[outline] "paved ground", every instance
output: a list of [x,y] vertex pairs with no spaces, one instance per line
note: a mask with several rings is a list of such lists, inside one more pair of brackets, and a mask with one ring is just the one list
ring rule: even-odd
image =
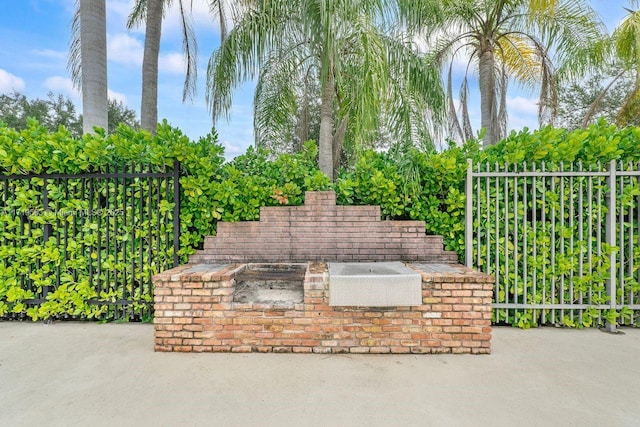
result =
[[640,330],[626,330],[626,335],[611,335],[595,330],[542,329],[526,331],[501,327],[494,331],[492,356],[418,355],[178,354],[165,354],[152,352],[153,329],[152,325],[65,323],[52,324],[0,323],[0,426],[272,426],[515,426],[640,426]]

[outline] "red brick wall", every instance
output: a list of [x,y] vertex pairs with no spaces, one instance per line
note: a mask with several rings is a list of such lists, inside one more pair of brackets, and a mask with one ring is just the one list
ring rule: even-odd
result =
[[442,236],[425,236],[425,223],[421,221],[381,221],[379,206],[336,206],[336,192],[306,192],[304,206],[262,207],[259,222],[218,223],[217,236],[206,237],[203,249],[190,257],[190,264],[218,261],[233,262],[381,261],[418,261],[448,263],[457,263],[456,252],[444,251]]
[[246,266],[231,266],[220,272],[183,273],[189,266],[182,266],[155,276],[155,350],[187,352],[253,352],[346,353],[489,353],[491,334],[491,307],[493,278],[461,266],[455,266],[458,272],[438,273],[421,272],[423,304],[419,306],[374,308],[329,306],[327,264],[312,264],[307,272],[304,285],[304,303],[283,305],[233,302],[234,276]]

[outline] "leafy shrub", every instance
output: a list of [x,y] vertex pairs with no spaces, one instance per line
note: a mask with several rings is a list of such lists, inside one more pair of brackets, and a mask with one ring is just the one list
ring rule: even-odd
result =
[[[179,161],[181,165],[181,260],[202,246],[204,236],[215,234],[217,221],[258,220],[260,207],[280,204],[301,205],[305,191],[335,189],[340,205],[378,204],[384,218],[425,220],[427,234],[443,235],[446,249],[457,251],[462,261],[464,254],[465,179],[468,159],[512,170],[527,168],[556,170],[571,162],[580,162],[584,169],[605,167],[610,160],[624,161],[627,168],[640,160],[640,128],[619,129],[602,121],[588,128],[572,132],[548,127],[535,131],[512,132],[505,140],[483,151],[476,140],[459,147],[453,145],[442,152],[426,153],[411,149],[401,153],[364,152],[350,170],[342,170],[334,184],[315,167],[317,148],[309,141],[301,152],[271,158],[268,152],[251,148],[230,162],[224,162],[223,151],[214,132],[194,143],[164,122],[155,136],[121,126],[114,135],[88,135],[75,140],[63,128],[51,134],[34,122],[20,132],[0,126],[0,174],[77,173],[131,169],[161,171]],[[162,200],[154,211],[127,212],[132,222],[118,230],[107,215],[82,223],[82,229],[69,233],[54,225],[53,233],[67,243],[63,250],[52,240],[42,245],[42,228],[36,224],[56,224],[50,213],[38,212],[42,183],[35,178],[24,182],[2,201],[22,210],[35,209],[29,220],[35,227],[20,231],[20,222],[6,213],[0,219],[0,259],[12,261],[6,265],[0,262],[0,317],[9,313],[27,313],[34,319],[65,315],[89,318],[112,316],[106,308],[92,301],[110,302],[127,297],[135,307],[150,303],[151,293],[148,276],[172,264],[171,239],[151,242],[158,261],[133,268],[121,284],[99,290],[85,279],[87,266],[104,271],[130,271],[131,263],[104,247],[89,252],[101,229],[110,226],[116,239],[133,242],[130,251],[146,251],[150,244],[148,229],[172,216],[173,199]],[[551,262],[556,262],[555,278],[567,278],[580,268],[580,253],[594,243],[574,238],[575,246],[569,249],[565,243],[580,230],[568,228],[560,217],[555,223],[555,240],[550,238],[551,231],[538,223],[534,234],[531,212],[541,206],[530,197],[525,207],[523,189],[512,188],[520,202],[515,214],[504,218],[499,207],[504,200],[503,192],[489,192],[490,206],[484,206],[474,226],[500,219],[513,231],[517,224],[519,236],[526,230],[538,246],[538,257],[534,260],[522,242],[488,240],[480,250],[503,265],[510,251],[517,249],[521,257],[528,256],[528,270],[496,271],[502,277],[497,298],[540,303],[554,303],[560,297],[544,286],[523,288],[524,280],[533,281],[534,270],[537,280],[551,283]],[[68,191],[52,181],[48,185],[49,194],[57,209],[87,209],[87,203],[99,204],[106,199],[122,205],[122,197],[132,200],[150,189],[149,182],[133,182],[124,193],[112,185],[99,188],[100,197],[92,202],[76,196],[78,183]],[[575,280],[574,292],[592,292],[591,304],[607,303],[604,290],[610,248],[605,246],[594,260],[591,273]],[[549,322],[548,312],[527,310],[511,313],[495,310],[495,321],[526,327]],[[637,207],[640,187],[635,179],[624,181],[620,216]],[[598,309],[586,309],[576,322],[567,317],[559,321],[568,326],[589,326],[598,322]],[[572,202],[568,194],[544,188],[548,209]],[[51,287],[44,303],[29,308],[24,302],[35,297],[44,287]],[[629,309],[605,313],[605,318],[619,322],[629,318]],[[19,280],[20,275],[28,274],[35,288],[23,287]],[[625,277],[632,293],[640,291],[634,277]],[[634,251],[631,269],[640,264],[640,251]],[[596,183],[596,190],[606,191],[605,183]],[[551,259],[551,241],[557,242],[553,249],[557,259]],[[60,274],[60,284],[52,287],[54,277]],[[159,229],[169,237],[172,230]],[[592,210],[604,209],[593,203]],[[636,228],[637,219],[627,226]],[[481,188],[482,201],[487,197]]]
[[[33,319],[66,316],[81,318],[112,318],[119,315],[115,301],[128,300],[129,307],[120,306],[121,316],[150,314],[146,309],[151,301],[150,276],[173,264],[172,229],[171,223],[174,201],[167,181],[135,178],[92,181],[62,178],[44,179],[36,176],[19,179],[3,179],[0,183],[0,198],[3,204],[0,214],[0,294],[0,316],[26,314]],[[202,185],[192,176],[213,177],[224,161],[222,148],[212,134],[194,143],[164,122],[155,136],[123,127],[108,137],[99,132],[75,140],[63,127],[52,134],[33,120],[25,130],[17,131],[0,125],[0,175],[75,174],[98,172],[160,172],[173,167],[175,159],[182,163],[183,193],[192,192]],[[185,221],[181,241],[185,251],[202,241],[201,233],[188,233],[195,225]],[[182,208],[187,217],[198,211],[203,203],[197,198],[183,197]],[[50,210],[43,210],[45,189]],[[38,304],[26,303],[37,298],[43,299]],[[52,237],[45,242],[45,229]],[[206,231],[205,224],[195,224]]]

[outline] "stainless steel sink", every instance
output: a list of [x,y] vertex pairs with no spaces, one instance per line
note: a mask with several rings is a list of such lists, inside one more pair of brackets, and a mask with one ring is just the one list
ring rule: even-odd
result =
[[422,283],[421,275],[400,262],[358,263],[329,262],[329,294],[331,306],[417,306],[422,304]]

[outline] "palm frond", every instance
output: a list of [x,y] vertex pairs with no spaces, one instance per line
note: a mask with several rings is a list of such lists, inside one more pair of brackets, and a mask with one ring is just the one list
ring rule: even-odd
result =
[[191,20],[191,12],[186,10],[183,0],[178,1],[180,21],[181,25],[183,54],[185,57],[186,68],[185,77],[183,88],[183,102],[195,95],[197,78],[197,64],[198,48],[196,39]]
[[147,0],[136,0],[130,13],[127,19],[126,28],[130,30],[138,27],[146,22]]
[[448,136],[453,140],[460,143],[464,142],[464,135],[458,119],[456,110],[453,98],[452,89],[452,73],[453,63],[450,63],[447,79],[447,108]]
[[622,22],[616,29],[613,34],[613,38],[615,41],[616,55],[627,65],[635,68],[639,67],[640,61],[640,11],[629,11],[629,13]]
[[463,124],[463,142],[471,139],[474,137],[472,128],[468,106],[468,94],[469,96],[468,81],[466,74],[463,80],[460,91],[461,116]]

